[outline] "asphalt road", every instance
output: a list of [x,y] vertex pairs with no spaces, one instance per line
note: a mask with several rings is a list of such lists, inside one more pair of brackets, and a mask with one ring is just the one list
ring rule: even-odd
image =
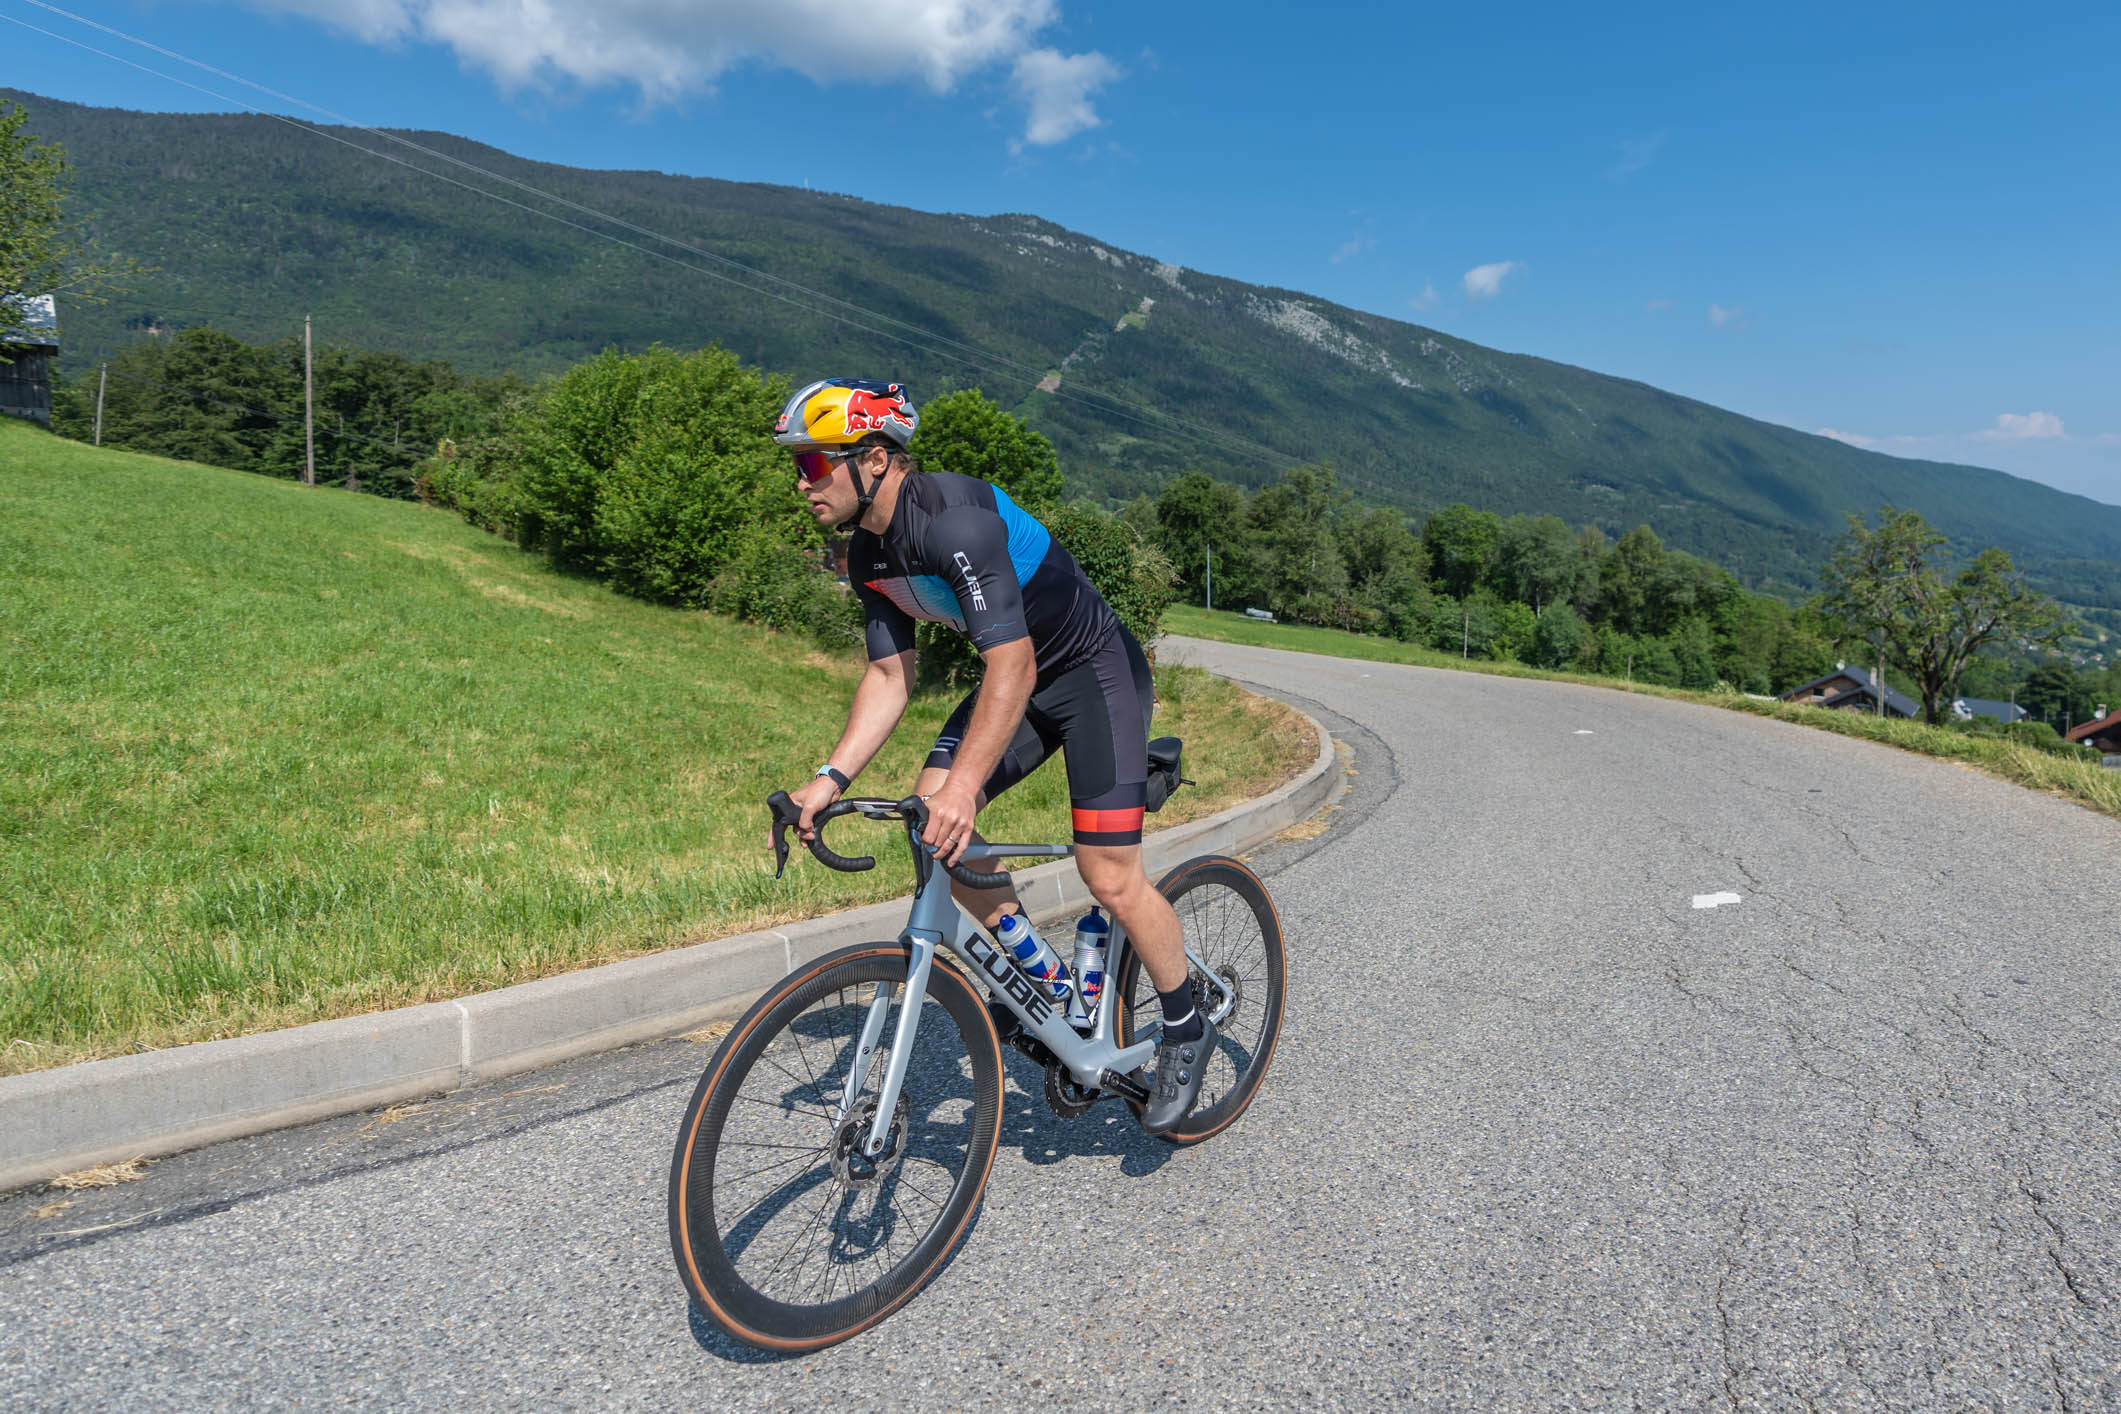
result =
[[1153,1401],[1190,1407],[2121,1408],[2121,1006],[2121,823],[1948,765],[1767,720],[1599,690],[1180,642],[1165,648],[1306,703],[1336,730],[1356,774],[1325,835],[1258,853],[1292,939],[1290,1009],[1273,1073],[1246,1119],[1204,1147],[1171,1152],[1109,1104],[1071,1124],[1047,1112],[1030,1068],[1014,1062],[1000,1159],[980,1219],[956,1261],[916,1303],[864,1337],[807,1358],[764,1359],[691,1322],[666,1249],[663,1182],[677,1115],[707,1051],[681,1041],[634,1048],[392,1114],[354,1117],[164,1160],[143,1181],[72,1200],[44,1191],[0,1199],[0,1408],[49,1409],[581,1409],[1097,1406]]

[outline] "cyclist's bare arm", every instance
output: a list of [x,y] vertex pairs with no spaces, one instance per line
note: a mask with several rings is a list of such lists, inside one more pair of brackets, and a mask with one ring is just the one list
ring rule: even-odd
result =
[[[867,767],[892,734],[908,702],[915,658],[912,650],[871,660],[857,687],[842,736],[828,758],[831,764],[851,778]],[[839,789],[829,777],[819,776],[789,795],[802,809],[799,837],[806,843],[816,837],[812,821],[815,813],[839,797]]]
[[930,821],[923,840],[933,846],[945,846],[941,858],[952,864],[972,842],[979,792],[994,771],[1023,717],[1036,680],[1036,663],[1031,638],[1024,637],[982,650],[984,672],[975,706],[944,783],[929,799]]

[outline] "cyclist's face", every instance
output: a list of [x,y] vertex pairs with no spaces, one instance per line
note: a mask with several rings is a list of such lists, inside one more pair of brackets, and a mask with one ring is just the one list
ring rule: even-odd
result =
[[797,469],[799,487],[813,515],[821,525],[836,525],[852,514],[859,501],[845,459],[833,458],[827,464],[831,469],[823,476],[813,480],[799,462]]
[[813,515],[822,526],[830,527],[842,523],[854,515],[859,505],[859,496],[849,464],[860,466],[865,478],[876,477],[878,469],[874,463],[882,459],[874,449],[863,449],[852,461],[836,458],[830,460],[831,472],[815,480],[809,480],[802,470],[798,469],[799,486]]

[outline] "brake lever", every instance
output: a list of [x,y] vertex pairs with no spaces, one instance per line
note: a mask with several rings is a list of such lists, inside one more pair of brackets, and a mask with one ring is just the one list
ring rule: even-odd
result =
[[775,879],[779,880],[782,876],[789,853],[787,830],[792,826],[800,824],[801,810],[785,791],[776,791],[768,797],[767,802],[774,818],[772,837],[776,861]]

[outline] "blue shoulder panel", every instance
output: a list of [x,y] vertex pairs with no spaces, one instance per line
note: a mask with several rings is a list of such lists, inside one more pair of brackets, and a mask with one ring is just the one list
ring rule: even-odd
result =
[[1051,535],[1042,524],[1015,504],[997,485],[992,490],[996,508],[1006,527],[1010,557],[1020,586],[1028,585],[1033,575],[1043,563],[1051,542]]

